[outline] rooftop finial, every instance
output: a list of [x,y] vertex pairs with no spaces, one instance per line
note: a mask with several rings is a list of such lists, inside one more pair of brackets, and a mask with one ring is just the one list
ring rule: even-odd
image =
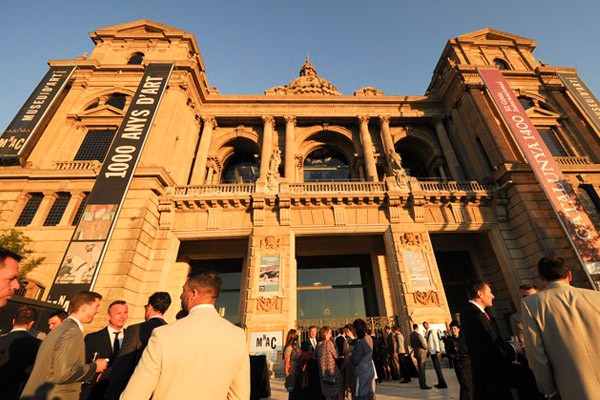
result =
[[312,65],[310,61],[310,58],[307,52],[305,64],[303,66],[300,71],[300,76],[316,76],[317,74],[316,70]]

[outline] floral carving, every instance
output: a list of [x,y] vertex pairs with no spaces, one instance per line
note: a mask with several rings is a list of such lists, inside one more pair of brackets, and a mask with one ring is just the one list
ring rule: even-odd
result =
[[439,305],[438,297],[436,292],[431,290],[430,291],[424,292],[417,291],[413,293],[414,301],[419,304],[427,306],[435,306]]
[[258,297],[257,302],[257,307],[258,311],[262,311],[268,313],[280,312],[281,308],[281,299],[277,296],[272,297]]

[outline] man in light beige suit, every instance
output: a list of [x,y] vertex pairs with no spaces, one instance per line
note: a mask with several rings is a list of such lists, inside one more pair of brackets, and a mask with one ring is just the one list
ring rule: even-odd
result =
[[571,273],[563,258],[557,257],[544,257],[538,263],[538,274],[547,286],[545,290],[523,299],[522,315],[529,366],[534,372],[538,386],[547,399],[571,399],[576,400],[597,399],[600,393],[600,364],[598,360],[600,353],[600,341],[597,336],[600,331],[600,292],[570,287]]
[[184,286],[181,298],[183,307],[190,315],[171,324],[165,325],[154,329],[143,355],[122,395],[120,400],[139,400],[152,398],[153,400],[234,399],[247,400],[250,396],[250,366],[248,350],[244,331],[219,316],[214,306],[221,287],[221,280],[217,273],[212,271],[203,271],[189,276]]

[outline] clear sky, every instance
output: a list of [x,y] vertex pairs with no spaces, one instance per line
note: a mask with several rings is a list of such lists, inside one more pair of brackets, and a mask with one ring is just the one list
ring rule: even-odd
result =
[[94,48],[88,33],[100,28],[140,19],[149,19],[194,33],[206,66],[209,83],[225,94],[262,94],[265,89],[278,85],[285,85],[296,77],[308,52],[319,75],[331,81],[343,93],[349,95],[361,87],[373,86],[390,95],[423,95],[428,85],[434,68],[448,39],[483,28],[490,27],[533,39],[537,42],[536,58],[551,65],[577,67],[580,76],[600,98],[600,39],[598,24],[600,20],[600,0],[495,1],[477,0],[410,0],[230,0],[210,1],[104,0],[100,1],[72,0],[46,1],[38,0],[22,1],[0,0],[0,55],[0,131],[4,130],[47,70],[47,61],[51,59],[72,59]]

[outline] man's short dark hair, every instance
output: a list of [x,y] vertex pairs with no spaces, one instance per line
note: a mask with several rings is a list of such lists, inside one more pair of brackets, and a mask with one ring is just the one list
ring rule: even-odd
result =
[[413,324],[412,326],[413,330],[418,329],[419,325],[418,327],[418,324]]
[[83,291],[74,294],[70,299],[69,304],[69,308],[68,310],[69,314],[73,313],[79,310],[82,306],[87,304],[94,303],[96,299],[101,300],[103,296],[98,293],[87,291]]
[[532,284],[524,284],[519,286],[519,289],[524,291],[528,291],[533,289],[538,290],[538,287],[536,285]]
[[168,292],[156,292],[149,297],[148,304],[154,308],[157,311],[163,314],[166,312],[171,304],[171,298]]
[[109,313],[113,306],[120,305],[127,305],[126,301],[122,300],[115,300],[109,304],[108,311]]
[[566,261],[561,257],[547,256],[540,259],[538,263],[538,273],[544,280],[548,282],[567,278],[569,273],[569,268],[566,263]]
[[201,289],[207,294],[211,294],[213,298],[217,298],[220,292],[222,285],[222,281],[219,275],[216,271],[212,270],[202,270],[193,272],[188,275],[188,283],[192,286],[196,288]]
[[488,282],[480,280],[472,280],[467,283],[465,287],[468,298],[470,300],[476,299],[478,296],[477,292],[484,289],[486,286],[490,286]]
[[454,320],[449,324],[450,328],[454,327],[458,327],[456,328],[460,329],[460,323],[458,321]]
[[68,316],[67,312],[66,312],[63,310],[56,310],[49,315],[48,319],[50,319],[54,317],[58,317],[61,321],[64,321]]
[[18,325],[20,326],[29,324],[37,319],[38,313],[34,308],[25,305],[18,308],[14,318],[14,325]]
[[10,250],[4,248],[0,248],[0,268],[4,266],[4,262],[6,258],[12,258],[19,262],[23,259],[23,257],[17,253]]

